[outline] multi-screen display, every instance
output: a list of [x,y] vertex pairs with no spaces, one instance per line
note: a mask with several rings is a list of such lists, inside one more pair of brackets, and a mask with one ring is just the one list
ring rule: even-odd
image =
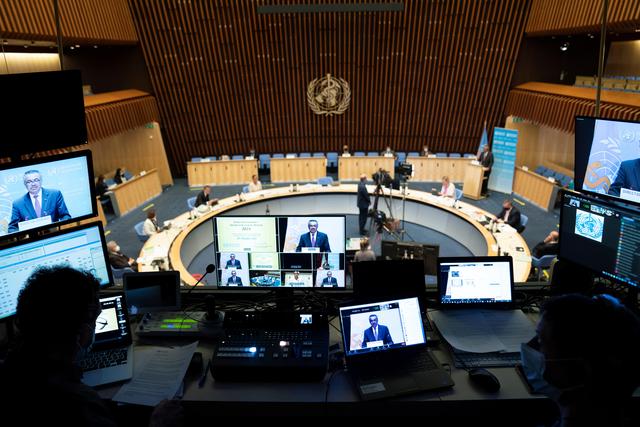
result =
[[308,287],[345,288],[345,216],[222,216],[214,218],[214,231],[219,287]]

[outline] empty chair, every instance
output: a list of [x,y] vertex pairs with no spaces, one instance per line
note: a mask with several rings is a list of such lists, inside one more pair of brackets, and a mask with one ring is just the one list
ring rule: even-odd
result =
[[455,191],[455,199],[456,201],[461,199],[463,196],[463,190],[461,189],[456,188]]
[[371,152],[367,152],[367,156],[379,156],[379,153],[377,152],[373,152],[369,151]]
[[364,157],[365,155],[365,153],[360,151],[356,151],[355,153],[354,151],[354,156],[359,157]]
[[114,281],[116,285],[121,285],[122,283],[122,278],[124,274],[125,273],[132,272],[132,273],[136,271],[129,267],[119,268],[115,268],[111,265],[111,269]]
[[246,185],[242,187],[242,192],[244,193],[248,193],[249,191],[249,187],[250,186]]
[[191,210],[195,208],[196,197],[195,196],[187,199],[188,210]]
[[259,157],[259,167],[262,169],[268,169],[270,166],[270,156],[267,154],[260,154]]
[[404,152],[397,152],[396,154],[396,158],[395,165],[398,166],[406,160],[406,153]]
[[522,233],[525,229],[528,222],[528,216],[525,216],[527,215],[521,213],[521,217],[520,226],[517,231],[519,232],[517,233]]
[[217,159],[217,157],[215,156],[209,156],[205,158],[204,157],[203,161],[216,161]]
[[299,157],[303,158],[307,158],[311,157],[311,153],[307,152],[304,152],[300,153]]
[[464,156],[466,158],[474,158],[474,160],[477,156],[475,154],[471,153],[465,153]]
[[447,157],[447,153],[441,152],[437,153],[436,152],[436,157],[441,158],[445,158]]
[[543,175],[547,168],[541,165],[538,165],[534,171],[536,174]]
[[134,227],[135,231],[138,238],[141,242],[145,242],[148,240],[149,236],[145,235],[143,231],[144,221],[142,221],[134,225]]
[[531,261],[531,266],[536,269],[537,275],[537,281],[540,281],[541,276],[544,269],[550,268],[553,262],[557,255],[549,254],[551,255],[545,255],[540,258],[537,258],[532,256]]
[[460,158],[461,156],[461,154],[459,153],[450,153],[449,156],[451,158]]
[[243,160],[244,158],[244,156],[240,154],[235,154],[232,156],[232,160]]
[[318,179],[317,182],[318,185],[327,186],[332,184],[333,182],[333,178],[330,176],[326,176]]
[[192,157],[191,160],[191,162],[200,162],[204,159],[201,157]]
[[314,152],[312,157],[316,158],[320,158],[325,157],[324,153],[322,152]]
[[543,173],[542,175],[548,178],[549,177],[553,177],[555,175],[555,171],[554,171],[550,169],[546,169]]
[[419,157],[420,155],[420,153],[418,152],[409,152],[407,155],[407,157]]
[[272,157],[273,158],[283,158],[285,157],[283,153],[274,153]]
[[330,167],[334,168],[338,166],[338,153],[336,152],[328,152],[327,155],[327,166]]
[[124,175],[124,177],[128,180],[132,179],[133,177],[133,175],[127,170],[125,170]]
[[566,187],[568,187],[572,180],[572,178],[568,176],[564,176],[560,181],[561,186]]

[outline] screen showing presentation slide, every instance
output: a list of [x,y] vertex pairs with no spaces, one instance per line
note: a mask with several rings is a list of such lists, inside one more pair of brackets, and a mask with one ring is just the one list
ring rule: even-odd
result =
[[471,259],[456,261],[446,261],[446,257],[440,260],[438,270],[438,285],[441,304],[476,304],[499,303],[510,303],[512,299],[512,268],[509,256],[502,260],[492,260],[488,259],[476,260]]
[[640,208],[629,206],[622,206],[614,201],[606,201],[584,195],[565,192],[562,200],[560,224],[559,257],[625,284],[636,286],[640,285]]
[[426,342],[418,298],[406,298],[408,299],[393,300],[339,308],[345,352],[347,356],[386,350],[394,348],[418,345]]
[[345,216],[222,216],[214,218],[214,239],[219,287],[254,287],[345,288]]
[[576,117],[575,149],[576,163],[576,189],[619,198],[636,203],[640,203],[640,122],[599,119],[588,117]]
[[91,155],[90,151],[85,150],[63,155],[44,158],[23,163],[7,165],[0,170],[0,237],[29,230],[45,228],[94,216],[97,213]]
[[[43,266],[48,267],[60,265],[65,265],[73,268],[90,272],[96,277],[101,286],[109,286],[112,282],[111,275],[101,223],[93,223],[72,229],[68,229],[42,238],[12,245],[0,249],[0,318],[15,314],[18,296],[27,279],[36,268]],[[65,284],[54,284],[59,287]]]

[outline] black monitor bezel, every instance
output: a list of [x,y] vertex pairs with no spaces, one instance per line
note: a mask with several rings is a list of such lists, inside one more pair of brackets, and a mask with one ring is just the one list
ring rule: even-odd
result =
[[[131,277],[142,278],[140,279],[148,278],[152,278],[155,276],[173,276],[176,284],[174,291],[175,291],[175,296],[176,306],[170,306],[156,307],[151,309],[147,309],[141,313],[171,311],[177,311],[181,309],[181,294],[180,275],[177,270],[163,270],[161,271],[130,272],[124,273],[122,277],[123,283],[123,290],[126,297],[128,290],[128,283]],[[127,304],[129,304],[128,299],[127,300]],[[129,312],[130,310],[128,306]]]
[[0,173],[8,170],[42,164],[51,162],[84,157],[87,163],[87,169],[92,212],[87,214],[60,221],[50,224],[21,231],[14,232],[0,237],[0,242],[8,239],[19,238],[20,236],[37,234],[42,231],[60,227],[67,224],[74,223],[87,219],[94,218],[98,216],[96,193],[94,182],[95,178],[93,169],[92,154],[90,150],[80,150],[51,156],[33,158],[33,159],[7,163],[0,165]]

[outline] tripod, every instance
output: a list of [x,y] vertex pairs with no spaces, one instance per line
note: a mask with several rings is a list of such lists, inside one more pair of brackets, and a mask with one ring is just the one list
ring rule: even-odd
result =
[[415,241],[404,228],[405,222],[405,211],[406,199],[408,183],[405,178],[400,184],[401,188],[402,200],[402,218],[398,232],[400,235],[400,241],[404,241],[405,234],[411,241]]

